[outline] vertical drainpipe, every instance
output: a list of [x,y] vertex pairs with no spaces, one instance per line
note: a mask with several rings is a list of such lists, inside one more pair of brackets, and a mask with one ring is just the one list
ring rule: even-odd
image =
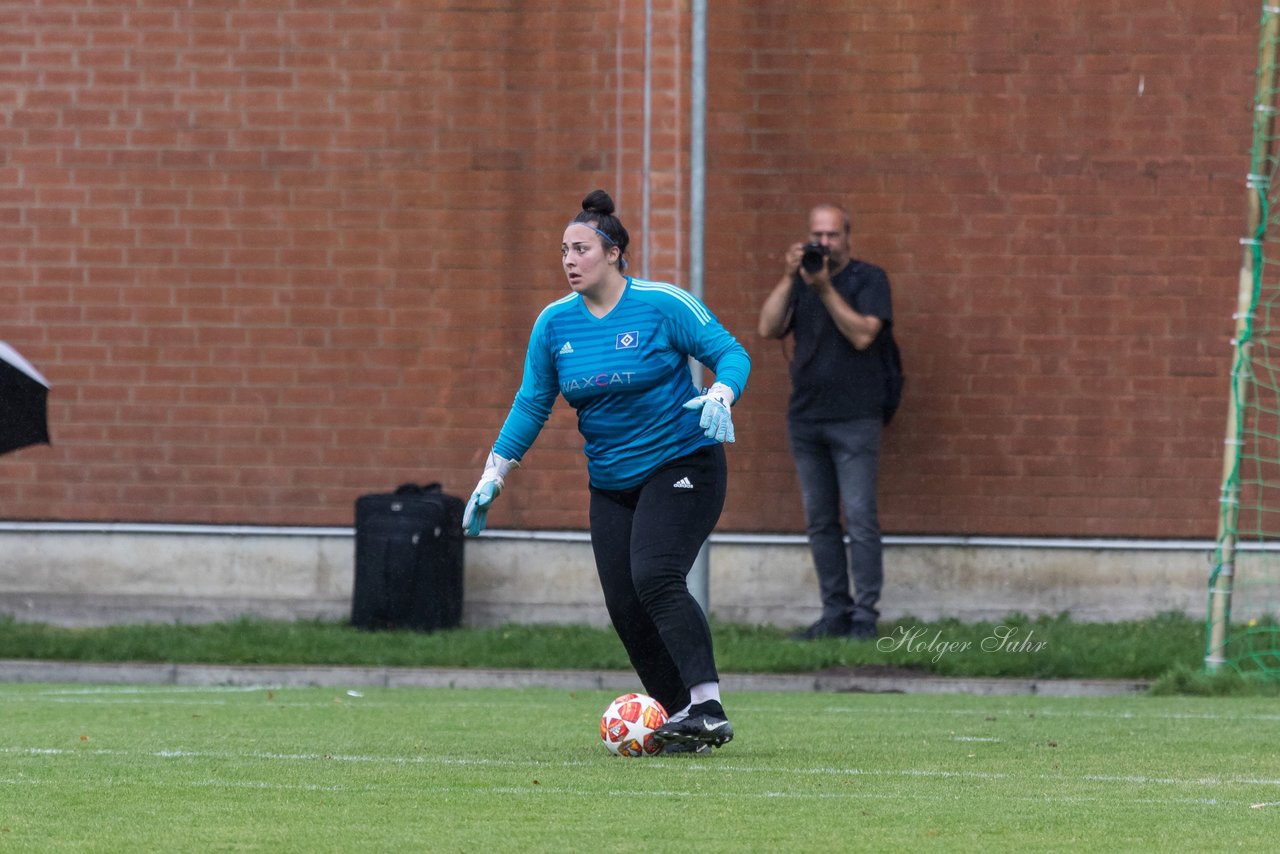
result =
[[653,19],[652,0],[645,1],[644,65],[643,85],[642,136],[642,215],[641,219],[642,237],[641,255],[642,259],[641,278],[649,278],[651,266],[650,261],[652,242],[650,234],[651,196],[651,179],[652,93],[653,65]]
[[[691,293],[700,300],[704,300],[703,264],[705,200],[706,66],[706,34],[707,0],[693,0],[691,12],[691,80],[690,87],[691,109],[690,136],[690,257],[689,284]],[[689,589],[705,613],[710,614],[708,545],[704,543],[696,558],[688,578]],[[694,384],[701,388],[703,380],[702,366],[694,360],[692,366]]]

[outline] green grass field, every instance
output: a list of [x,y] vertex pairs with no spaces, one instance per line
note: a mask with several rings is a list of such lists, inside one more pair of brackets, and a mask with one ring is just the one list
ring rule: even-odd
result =
[[[364,632],[338,622],[312,621],[280,622],[246,619],[210,624],[162,624],[64,628],[0,617],[0,658],[93,661],[198,662],[236,664],[294,664],[546,669],[629,670],[631,666],[615,633],[608,627],[525,625],[463,628],[436,632]],[[804,643],[787,640],[788,631],[767,626],[712,623],[718,668],[723,672],[802,673],[833,667],[886,666],[945,676],[1156,679],[1175,668],[1200,668],[1204,647],[1202,621],[1174,615],[1111,624],[1074,622],[1068,616],[1031,618],[1012,614],[1006,620],[966,624],[953,620],[922,621],[910,619],[882,623],[880,640],[873,643],[833,639]],[[1009,643],[992,646],[1006,632]]]
[[623,759],[609,755],[597,739],[598,718],[613,692],[417,689],[382,690],[0,685],[0,850],[185,851],[822,851],[1174,851],[1270,848],[1280,830],[1280,708],[1266,698],[1131,697],[1099,699],[909,695],[754,693],[725,697],[739,737],[713,755]]

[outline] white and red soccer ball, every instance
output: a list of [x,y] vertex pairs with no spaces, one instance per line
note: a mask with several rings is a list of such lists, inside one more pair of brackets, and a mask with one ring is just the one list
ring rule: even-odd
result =
[[654,737],[653,732],[667,721],[668,714],[661,704],[650,696],[634,693],[628,693],[615,698],[606,709],[601,719],[600,730],[602,741],[608,750],[617,755],[631,757],[652,756],[662,752],[664,744]]

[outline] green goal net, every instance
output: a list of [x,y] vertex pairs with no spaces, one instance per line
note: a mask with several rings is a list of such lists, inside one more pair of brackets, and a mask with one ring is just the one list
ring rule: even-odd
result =
[[1246,181],[1247,221],[1242,254],[1226,436],[1218,538],[1209,585],[1205,664],[1209,672],[1227,668],[1280,680],[1280,404],[1280,196],[1280,144],[1275,135],[1277,116],[1277,38],[1280,33],[1280,9],[1266,2],[1263,7],[1254,107],[1250,169]]

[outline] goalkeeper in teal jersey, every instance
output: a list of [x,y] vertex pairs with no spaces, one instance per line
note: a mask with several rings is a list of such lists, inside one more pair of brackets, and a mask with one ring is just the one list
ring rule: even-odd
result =
[[[463,517],[467,535],[477,536],[484,528],[489,507],[544,425],[558,395],[575,409],[584,443],[589,477],[591,540],[609,616],[646,691],[665,706],[672,718],[655,732],[670,752],[699,752],[728,742],[734,734],[722,706],[709,626],[702,610],[687,588],[687,575],[700,548],[718,521],[726,497],[727,469],[723,444],[735,440],[730,408],[744,390],[751,364],[746,351],[698,299],[676,286],[630,278],[624,272],[629,238],[607,193],[597,190],[583,199],[583,209],[565,231],[562,244],[563,267],[572,293],[548,305],[533,324],[522,382]],[[691,356],[716,371],[716,383],[703,394],[693,384],[688,360]]]

